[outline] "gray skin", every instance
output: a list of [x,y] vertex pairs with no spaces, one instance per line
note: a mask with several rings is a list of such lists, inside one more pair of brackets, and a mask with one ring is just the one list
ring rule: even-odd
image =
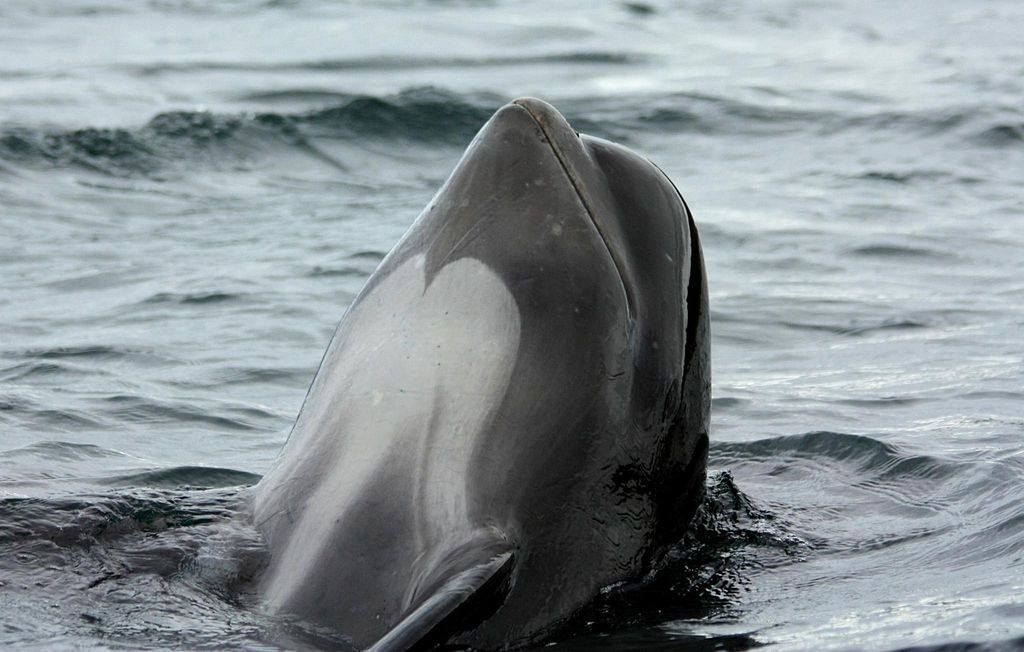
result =
[[645,575],[681,536],[702,497],[706,472],[710,394],[708,311],[705,273],[697,233],[687,207],[669,179],[652,163],[622,146],[576,133],[553,107],[533,98],[504,105],[483,127],[446,183],[369,280],[338,326],[279,460],[254,490],[253,518],[269,544],[270,558],[260,589],[268,608],[331,627],[360,648],[403,649],[451,642],[489,650],[541,640],[600,594],[603,588]]

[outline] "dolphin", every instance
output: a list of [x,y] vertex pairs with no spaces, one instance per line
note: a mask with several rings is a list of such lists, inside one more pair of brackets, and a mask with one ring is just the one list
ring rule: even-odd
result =
[[693,218],[675,186],[657,166],[623,146],[575,132],[557,110],[539,99],[523,98],[505,105],[483,126],[446,182],[366,283],[338,325],[279,458],[254,489],[252,513],[270,551],[258,591],[267,609],[330,627],[358,649],[392,650],[425,649],[448,643],[484,649],[515,648],[547,637],[610,586],[645,575],[683,534],[703,495],[707,464],[710,388],[708,305],[704,262]]

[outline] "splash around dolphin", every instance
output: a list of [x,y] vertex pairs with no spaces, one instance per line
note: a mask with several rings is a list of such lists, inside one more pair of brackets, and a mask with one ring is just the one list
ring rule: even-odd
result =
[[284,449],[272,469],[255,488],[252,511],[271,552],[259,589],[268,608],[332,628],[358,649],[401,650],[451,644],[483,649],[509,648],[541,640],[596,598],[606,587],[645,575],[682,535],[702,497],[706,473],[710,395],[709,335],[706,278],[698,236],[689,210],[671,181],[653,163],[621,146],[575,132],[553,106],[527,97],[503,106],[480,130],[446,183],[368,281],[338,326]]

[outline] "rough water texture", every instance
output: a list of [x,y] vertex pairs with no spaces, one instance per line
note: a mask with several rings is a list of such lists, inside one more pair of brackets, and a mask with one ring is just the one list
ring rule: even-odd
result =
[[558,637],[558,649],[746,649],[898,648],[962,643],[1024,645],[1024,192],[1024,6],[1016,2],[632,2],[628,3],[438,2],[16,0],[0,4],[0,647],[343,647],[339,634],[263,614],[247,583],[260,572],[261,542],[236,514],[241,494],[274,460],[342,309],[451,169],[475,130],[504,100],[530,93],[554,102],[579,129],[622,142],[651,156],[679,186],[699,220],[711,282],[714,393],[710,491],[695,525],[657,577],[615,589]]

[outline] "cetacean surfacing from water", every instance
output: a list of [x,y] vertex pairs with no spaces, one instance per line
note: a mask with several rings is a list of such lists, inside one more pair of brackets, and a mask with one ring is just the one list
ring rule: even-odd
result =
[[425,648],[448,642],[490,650],[541,640],[610,585],[643,575],[682,534],[703,493],[707,460],[710,382],[706,279],[698,236],[688,209],[673,185],[651,162],[619,145],[576,133],[554,108],[533,98],[504,105],[483,127],[444,186],[369,280],[338,326],[280,458],[255,489],[254,517],[272,552],[260,589],[269,608],[336,629],[358,648],[395,649]]

